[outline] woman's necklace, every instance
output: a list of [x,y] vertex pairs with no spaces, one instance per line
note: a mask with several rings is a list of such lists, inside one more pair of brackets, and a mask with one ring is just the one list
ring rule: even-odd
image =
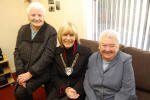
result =
[[69,67],[68,68],[63,58],[62,53],[60,55],[62,61],[65,68],[66,74],[69,76],[73,71],[73,67],[74,67],[79,56],[79,53],[77,53],[74,60],[73,61],[72,65]]

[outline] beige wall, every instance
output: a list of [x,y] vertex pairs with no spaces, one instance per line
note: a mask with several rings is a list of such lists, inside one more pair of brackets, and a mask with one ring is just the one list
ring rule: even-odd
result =
[[[0,3],[0,11],[1,15],[0,20],[0,47],[1,47],[3,52],[7,57],[9,61],[12,73],[13,72],[15,71],[13,55],[18,30],[22,24],[28,23],[28,22],[26,14],[26,8],[28,4],[24,2],[26,0],[1,0]],[[79,35],[80,38],[85,38],[85,22],[84,9],[85,1],[87,0],[60,0],[61,2],[61,10],[53,12],[47,12],[46,17],[47,15],[46,20],[47,22],[52,25],[58,30],[59,26],[66,21],[70,21],[74,23],[77,27],[80,34]],[[33,0],[35,1],[39,1],[45,5],[48,11],[48,0]]]
[[[85,31],[84,26],[84,8],[83,10],[84,4],[84,0],[60,0],[61,2],[60,1],[61,5],[61,10],[57,10],[54,12],[47,12],[47,14],[46,19],[48,23],[51,23],[58,31],[59,26],[65,22],[65,21],[69,21],[73,22],[76,26],[80,34],[79,35],[80,37],[84,37],[84,31],[85,33],[84,29]],[[48,8],[49,4],[48,6],[47,0],[40,0],[47,8],[48,10]]]

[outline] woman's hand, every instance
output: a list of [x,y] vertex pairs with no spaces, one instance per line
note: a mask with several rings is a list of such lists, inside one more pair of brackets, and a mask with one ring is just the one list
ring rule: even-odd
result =
[[70,87],[67,87],[65,90],[67,97],[71,99],[76,99],[80,96],[76,91],[76,90]]

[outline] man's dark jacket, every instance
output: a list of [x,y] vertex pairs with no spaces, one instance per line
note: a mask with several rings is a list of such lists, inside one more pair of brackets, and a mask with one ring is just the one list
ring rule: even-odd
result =
[[57,34],[55,29],[51,26],[45,22],[44,23],[44,24],[37,33],[35,37],[32,39],[31,35],[31,31],[30,24],[25,25],[21,27],[18,33],[18,34],[15,51],[14,54],[14,58],[16,69],[16,73],[17,77],[18,75],[29,71],[32,75],[32,79],[37,79],[37,82],[41,83],[43,81],[48,79],[49,77],[47,73],[46,72],[49,66],[52,62],[52,58],[54,57],[54,53],[56,46],[57,38]]

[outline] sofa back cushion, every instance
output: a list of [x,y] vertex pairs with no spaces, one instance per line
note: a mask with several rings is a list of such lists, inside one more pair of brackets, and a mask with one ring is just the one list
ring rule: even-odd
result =
[[[99,48],[99,42],[97,41],[84,39],[80,39],[80,44],[84,45],[84,46],[88,47],[93,51],[91,52],[95,52],[99,50],[98,46]],[[126,47],[124,45],[120,44],[119,48],[120,46],[120,50],[124,49]]]
[[95,52],[99,50],[98,48],[99,46],[99,42],[97,41],[92,40],[80,39],[80,44],[81,44],[88,47],[93,51],[91,52]]
[[136,85],[137,89],[139,89],[143,90],[148,91],[150,92],[150,53],[149,51],[145,51],[132,47],[125,47],[121,49],[123,50],[121,51],[123,51],[131,55],[132,55],[133,69],[134,67],[135,75]]

